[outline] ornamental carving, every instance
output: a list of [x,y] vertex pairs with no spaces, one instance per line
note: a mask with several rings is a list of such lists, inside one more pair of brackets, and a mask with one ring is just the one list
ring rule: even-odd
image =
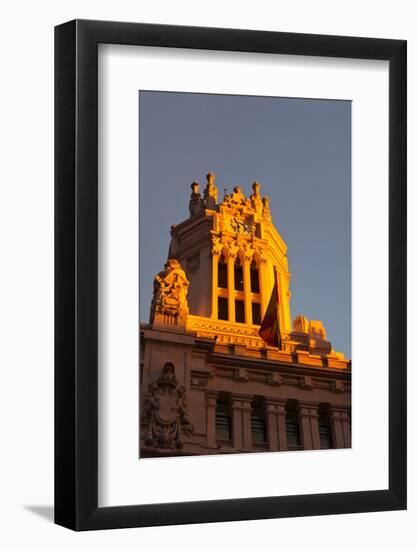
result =
[[141,423],[142,427],[145,431],[145,441],[147,445],[162,448],[182,448],[184,444],[183,437],[193,434],[194,428],[189,420],[185,400],[185,387],[179,384],[175,375],[175,366],[171,363],[166,363],[163,368],[159,378],[148,386],[148,390],[145,396],[141,417]]
[[155,276],[153,288],[153,297],[151,307],[151,311],[150,322],[153,323],[158,314],[176,321],[181,318],[185,318],[188,314],[188,308],[187,297],[189,282],[178,260],[170,257],[165,265],[165,270],[160,272]]
[[191,185],[192,192],[190,197],[189,208],[190,216],[193,216],[203,211],[205,207],[205,205],[200,193],[199,192],[199,186],[198,182],[194,181]]

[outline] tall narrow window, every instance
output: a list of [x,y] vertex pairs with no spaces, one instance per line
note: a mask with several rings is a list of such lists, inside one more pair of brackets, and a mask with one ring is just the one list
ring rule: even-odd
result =
[[253,262],[252,261],[250,270],[251,288],[251,292],[254,293],[259,293],[260,291],[259,278],[259,273],[258,268],[255,262]]
[[223,297],[219,297],[218,300],[218,318],[221,320],[228,320],[228,299]]
[[235,302],[235,318],[236,322],[240,323],[244,323],[245,321],[244,305],[244,301],[236,299]]
[[320,446],[321,449],[330,449],[333,447],[332,442],[331,431],[327,414],[321,414],[319,417],[319,424]]
[[288,401],[286,408],[286,424],[287,442],[288,448],[295,447],[300,447],[301,443],[297,409],[296,408],[296,402],[292,401]]
[[244,288],[243,275],[243,269],[240,261],[238,257],[235,262],[234,269],[234,274],[235,290],[243,290]]
[[231,421],[230,400],[228,395],[221,393],[217,399],[216,408],[216,439],[221,440],[231,440]]
[[220,288],[224,288],[226,289],[228,287],[227,282],[227,265],[225,259],[223,255],[221,255],[219,259],[218,266],[218,285]]
[[255,397],[252,403],[251,418],[251,422],[252,442],[256,444],[257,443],[266,443],[266,426],[264,410],[263,403],[262,399]]
[[252,302],[252,323],[255,325],[261,325],[262,320],[261,319],[261,308],[260,303],[254,302]]

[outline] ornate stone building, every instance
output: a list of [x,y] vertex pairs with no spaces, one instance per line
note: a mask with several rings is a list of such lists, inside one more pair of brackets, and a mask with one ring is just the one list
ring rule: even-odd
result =
[[[268,198],[260,195],[260,186],[256,181],[252,186],[253,193],[246,199],[239,186],[219,200],[213,174],[209,173],[202,195],[197,182],[193,182],[189,208],[189,218],[171,228],[171,239],[166,267],[155,278],[149,325],[141,323],[140,332],[140,411],[140,457],[338,448],[351,447],[351,362],[333,349],[321,321],[310,320],[300,314],[292,324],[290,309],[290,277],[286,245],[272,222]],[[258,333],[274,285],[274,269],[278,272],[279,309],[282,349],[267,346]]]

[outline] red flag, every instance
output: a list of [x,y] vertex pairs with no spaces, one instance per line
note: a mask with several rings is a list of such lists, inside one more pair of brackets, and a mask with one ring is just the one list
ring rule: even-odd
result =
[[282,348],[282,343],[279,322],[279,303],[278,280],[278,275],[276,270],[274,270],[275,283],[272,292],[270,300],[263,320],[259,331],[259,335],[268,345],[280,348]]

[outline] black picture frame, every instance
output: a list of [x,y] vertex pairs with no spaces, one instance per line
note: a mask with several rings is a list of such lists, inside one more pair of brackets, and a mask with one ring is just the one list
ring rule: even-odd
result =
[[[55,27],[55,523],[76,530],[87,530],[257,519],[406,509],[406,41],[212,28],[205,28],[97,21],[75,20]],[[389,348],[389,489],[327,494],[314,494],[112,507],[98,507],[98,352],[97,348],[98,318],[98,44],[118,44],[345,58],[384,60],[389,61],[389,343],[396,343]]]

